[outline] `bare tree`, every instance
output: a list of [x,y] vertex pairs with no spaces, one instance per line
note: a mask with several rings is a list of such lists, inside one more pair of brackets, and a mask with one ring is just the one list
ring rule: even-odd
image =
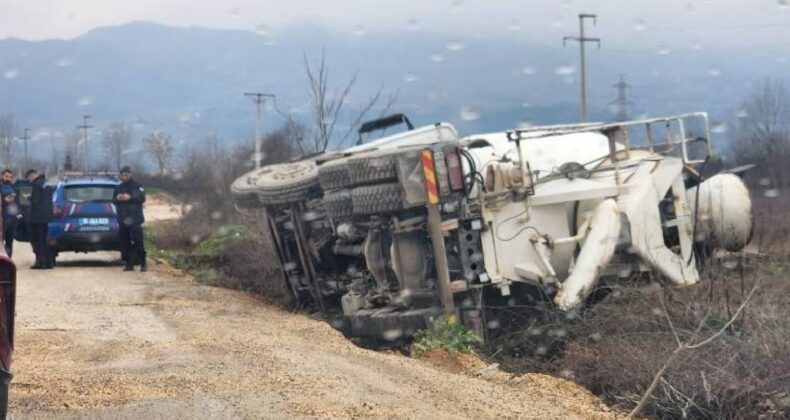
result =
[[[367,101],[361,102],[356,110],[349,110],[350,95],[357,82],[358,71],[344,84],[339,87],[333,87],[330,81],[330,72],[326,60],[325,52],[323,50],[319,59],[312,62],[304,55],[304,66],[308,84],[306,91],[310,111],[314,126],[304,145],[299,145],[309,151],[323,151],[333,144],[339,147],[346,143],[355,129],[382,98],[382,87]],[[389,106],[394,102],[394,97],[390,97]],[[288,112],[287,118],[292,121]]]
[[787,165],[787,160],[790,156],[790,92],[780,81],[766,80],[755,90],[741,106],[739,122],[736,127],[732,147],[732,152],[736,160],[742,163],[755,163],[760,166],[759,171],[771,179],[774,186],[787,186],[790,179],[790,172]]
[[131,133],[129,127],[121,122],[113,122],[109,129],[104,132],[103,143],[103,150],[110,163],[115,169],[120,168],[123,163],[123,156],[131,142]]
[[84,148],[81,146],[84,141],[83,134],[78,131],[75,131],[67,135],[65,143],[64,160],[63,167],[64,171],[72,171],[80,169],[80,163],[85,161],[81,158],[84,152]]
[[174,150],[173,145],[172,136],[165,132],[160,130],[156,130],[144,139],[146,145],[156,164],[160,174],[165,174],[171,165]]
[[14,115],[9,114],[5,115],[0,115],[0,153],[2,153],[3,164],[8,168],[12,167],[13,159],[12,155],[15,136],[15,124],[13,116]]

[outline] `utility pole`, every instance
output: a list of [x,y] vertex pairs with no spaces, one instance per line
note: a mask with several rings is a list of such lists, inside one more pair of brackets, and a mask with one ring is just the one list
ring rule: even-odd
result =
[[30,167],[28,156],[28,140],[31,140],[31,137],[29,135],[30,130],[29,128],[25,128],[23,132],[23,136],[18,139],[25,141],[24,142],[24,170],[26,171],[31,168]]
[[84,167],[84,171],[87,172],[89,171],[89,161],[88,150],[89,152],[88,143],[88,130],[94,126],[88,124],[88,120],[92,117],[89,115],[83,115],[83,124],[76,127],[76,128],[84,130],[84,142],[85,146]]
[[627,99],[627,89],[631,88],[631,86],[625,82],[624,75],[621,75],[619,82],[611,86],[617,89],[617,98],[609,103],[617,106],[617,120],[622,122],[628,120],[628,114],[627,109],[628,105],[632,105],[633,103]]
[[600,49],[600,38],[591,38],[585,36],[585,27],[584,25],[585,19],[592,19],[594,26],[596,23],[597,14],[587,14],[583,13],[578,15],[579,21],[579,36],[567,36],[563,38],[563,46],[565,46],[567,41],[575,41],[579,43],[580,49],[580,77],[581,81],[580,86],[580,95],[581,99],[580,108],[580,122],[587,122],[587,108],[586,85],[586,63],[585,44],[588,42],[595,42]]
[[256,106],[255,133],[254,146],[254,153],[253,158],[255,162],[255,168],[259,170],[261,162],[261,143],[260,130],[262,122],[264,104],[267,98],[275,98],[274,94],[255,92],[245,92],[244,96],[251,98]]

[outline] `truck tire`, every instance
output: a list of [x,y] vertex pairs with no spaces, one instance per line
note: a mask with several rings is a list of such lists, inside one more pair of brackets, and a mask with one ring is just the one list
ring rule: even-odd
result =
[[349,179],[352,185],[360,185],[373,184],[395,180],[397,180],[397,157],[399,152],[387,151],[350,158],[348,164]]
[[353,215],[352,190],[345,189],[343,190],[326,192],[323,200],[325,209],[328,217],[335,220],[350,217]]
[[349,176],[349,159],[337,159],[326,162],[318,167],[318,175],[321,186],[325,191],[338,190],[348,187],[352,185]]
[[352,197],[353,213],[356,215],[366,215],[398,211],[404,209],[402,189],[399,183],[388,183],[357,187],[352,190]]
[[316,163],[312,160],[308,160],[290,163],[269,165],[254,172],[250,175],[250,182],[255,185],[259,201],[264,205],[289,204],[320,196],[321,190],[319,183]]
[[263,204],[259,201],[257,193],[254,186],[249,184],[249,174],[246,174],[236,180],[231,185],[231,191],[234,203],[239,208],[243,208],[247,209],[263,207]]

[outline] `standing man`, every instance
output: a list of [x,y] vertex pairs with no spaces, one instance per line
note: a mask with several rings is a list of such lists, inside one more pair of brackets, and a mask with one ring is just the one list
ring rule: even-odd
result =
[[17,226],[18,206],[16,200],[16,190],[14,184],[14,173],[9,169],[5,169],[0,176],[0,198],[2,201],[2,221],[4,245],[8,257],[12,257],[14,240]]
[[121,184],[116,187],[113,197],[113,202],[116,206],[122,250],[122,256],[125,261],[124,271],[133,271],[134,260],[139,260],[141,273],[147,271],[146,254],[144,243],[143,225],[144,221],[143,204],[146,199],[143,187],[132,178],[132,172],[129,166],[124,166],[120,171]]
[[36,169],[31,169],[26,172],[26,178],[31,182],[32,188],[30,199],[30,204],[29,217],[26,221],[30,243],[36,256],[35,264],[30,269],[49,269],[53,268],[53,262],[50,257],[49,246],[47,241],[48,231],[48,224],[53,218],[52,188],[46,184],[46,179],[44,174],[40,174]]

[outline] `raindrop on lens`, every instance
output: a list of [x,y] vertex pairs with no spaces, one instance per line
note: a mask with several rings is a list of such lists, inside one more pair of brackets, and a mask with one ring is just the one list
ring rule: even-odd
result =
[[760,186],[762,186],[766,187],[770,185],[771,185],[771,181],[769,178],[765,177],[763,178],[761,178],[758,182]]
[[647,28],[647,26],[644,20],[640,19],[637,19],[634,26],[634,29],[639,32],[645,31]]
[[211,218],[214,220],[218,220],[222,218],[222,212],[218,211],[215,211],[211,213]]
[[477,108],[468,106],[461,107],[460,114],[462,120],[467,121],[474,121],[479,119],[481,115]]
[[713,67],[708,70],[708,75],[712,77],[717,77],[721,75],[721,71],[717,68]]
[[403,333],[402,329],[390,329],[385,331],[382,335],[385,340],[392,341],[396,340],[402,337]]
[[410,83],[414,82],[418,80],[418,76],[416,74],[409,72],[404,75],[403,80],[408,83]]
[[13,79],[17,77],[19,73],[19,72],[16,68],[12,68],[7,70],[4,72],[4,77],[7,79]]
[[435,63],[443,62],[445,58],[443,54],[439,53],[433,53],[431,56],[431,61],[433,61]]
[[78,99],[77,104],[79,106],[88,106],[93,104],[93,98],[90,96],[83,96]]
[[775,189],[768,189],[763,193],[764,197],[769,198],[775,198],[779,196],[780,195],[779,190],[774,188]]
[[529,66],[523,66],[521,70],[521,73],[525,75],[533,75],[537,72],[536,71],[533,67]]
[[365,26],[360,24],[354,26],[354,35],[359,36],[361,36],[365,34]]
[[555,70],[555,74],[563,76],[571,75],[575,73],[575,68],[573,65],[567,64],[563,64],[565,65],[558,66]]
[[748,116],[748,111],[744,109],[738,109],[736,112],[735,116],[740,119],[747,118]]
[[716,122],[711,125],[711,130],[713,133],[720,134],[726,133],[728,129],[727,124],[723,122]]
[[446,45],[446,49],[450,51],[459,51],[464,49],[465,48],[465,44],[462,40],[458,39],[456,39],[449,41]]

